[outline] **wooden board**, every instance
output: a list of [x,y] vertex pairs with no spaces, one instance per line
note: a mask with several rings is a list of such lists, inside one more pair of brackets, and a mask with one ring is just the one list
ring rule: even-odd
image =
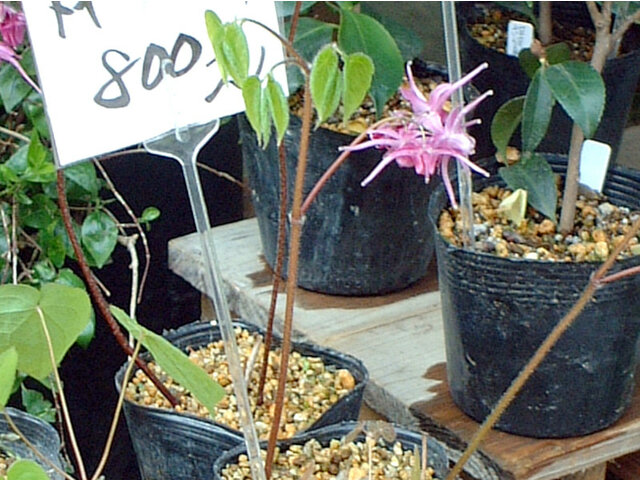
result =
[[[419,425],[426,431],[441,439],[445,439],[452,448],[450,453],[454,459],[479,426],[456,408],[447,392],[444,341],[435,265],[431,265],[429,276],[404,291],[383,296],[357,297],[338,297],[297,290],[294,325],[296,338],[307,340],[351,354],[361,359],[369,369],[371,380],[365,392],[365,400],[369,406],[392,421],[407,425]],[[609,460],[631,452],[640,447],[640,396],[637,389],[632,407],[614,427],[597,434],[570,440],[537,440],[493,431],[482,447],[482,453],[474,457],[471,469],[482,479],[552,480],[597,466]],[[258,230],[255,218],[215,228],[213,237],[229,306],[234,313],[250,322],[265,325],[271,292],[271,273],[262,256]],[[203,291],[202,273],[203,269],[199,238],[193,234],[169,242],[169,268],[200,290]],[[284,314],[284,294],[280,292],[276,318],[276,328],[281,327]]]

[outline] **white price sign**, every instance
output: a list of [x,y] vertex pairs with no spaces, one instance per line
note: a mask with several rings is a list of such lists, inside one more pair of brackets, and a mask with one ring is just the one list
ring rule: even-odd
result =
[[[189,1],[179,2],[164,0],[102,0],[91,2],[64,1],[60,2],[23,2],[24,9],[59,165],[63,166],[138,143],[178,127],[205,122],[242,111],[244,107],[240,91],[232,85],[223,86],[204,20],[206,9],[212,9],[225,22],[238,18],[252,18],[278,31],[278,25],[274,2],[261,0]],[[282,47],[277,39],[262,28],[252,23],[245,23],[245,31],[248,37],[251,59],[250,73],[264,72],[283,59]],[[281,84],[286,85],[285,68],[277,68],[274,73]],[[168,59],[174,63],[168,75],[162,75],[162,63]]]

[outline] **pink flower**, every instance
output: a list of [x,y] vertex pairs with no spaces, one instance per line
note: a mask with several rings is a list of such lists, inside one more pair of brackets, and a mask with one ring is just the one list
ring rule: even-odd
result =
[[3,4],[0,7],[0,33],[5,43],[15,49],[23,43],[25,35],[26,25],[25,15],[21,12],[17,12],[10,7]]
[[13,48],[3,42],[0,42],[0,61],[5,61],[9,63],[17,70],[27,83],[33,87],[37,92],[41,94],[41,90],[40,89],[24,70],[19,62],[19,57]]
[[468,83],[480,72],[488,66],[485,62],[470,73],[453,84],[445,83],[436,87],[426,99],[415,83],[409,63],[406,68],[410,87],[401,89],[401,93],[411,105],[412,112],[399,112],[388,122],[369,131],[369,140],[355,146],[346,147],[342,149],[353,151],[374,147],[386,150],[381,161],[362,182],[362,186],[366,186],[388,165],[395,161],[400,167],[407,168],[413,167],[417,174],[424,176],[426,184],[439,169],[452,206],[457,206],[447,167],[451,157],[460,162],[465,169],[471,169],[483,175],[488,176],[486,171],[473,163],[469,158],[475,151],[475,139],[466,132],[468,126],[478,123],[478,120],[466,121],[465,116],[469,113],[493,91],[486,92],[467,105],[456,108],[449,112],[444,109],[445,103],[450,99],[453,92]]

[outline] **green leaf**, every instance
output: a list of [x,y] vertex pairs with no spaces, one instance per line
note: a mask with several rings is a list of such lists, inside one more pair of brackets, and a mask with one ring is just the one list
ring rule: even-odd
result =
[[36,129],[39,135],[44,138],[50,139],[50,133],[43,104],[39,93],[34,90],[29,94],[27,98],[22,104],[24,111],[31,123]]
[[256,76],[249,76],[243,85],[242,92],[243,98],[245,105],[245,113],[250,124],[256,134],[259,144],[264,146],[263,139],[265,133],[262,120],[263,119],[261,110],[262,104],[262,89],[260,79]]
[[[296,2],[290,1],[282,1],[278,3],[279,10],[279,15],[286,17],[292,16],[294,12]],[[307,1],[302,3],[300,13],[303,13],[318,2],[312,1]],[[302,19],[307,17],[301,17]]]
[[225,83],[228,81],[229,73],[229,66],[224,54],[223,45],[225,37],[225,29],[219,17],[212,10],[207,10],[205,13],[205,21],[207,32],[215,54],[215,59],[221,74],[222,79]]
[[11,465],[7,471],[7,480],[49,480],[48,475],[40,465],[33,460],[20,459],[11,464]]
[[89,298],[85,290],[50,283],[42,286],[41,290],[25,285],[0,285],[0,352],[12,346],[18,351],[18,369],[23,372],[39,380],[43,380],[52,370],[47,343],[42,327],[38,309],[42,312],[51,337],[51,341],[56,362],[59,363],[67,351],[88,322],[91,308]]
[[528,77],[531,79],[540,67],[541,66],[540,59],[532,53],[530,49],[528,48],[520,51],[518,55],[519,64]]
[[92,162],[82,162],[70,166],[64,169],[64,173],[67,183],[66,190],[67,196],[71,199],[84,199],[97,197],[101,187],[101,183],[97,175],[96,168]]
[[28,413],[49,423],[54,423],[56,420],[56,411],[51,402],[44,397],[42,393],[36,390],[26,388],[23,383],[21,386],[21,395],[22,403]]
[[[334,33],[337,29],[337,25],[321,21],[308,17],[300,17],[298,23],[293,45],[295,50],[310,64],[321,49],[332,41]],[[297,66],[291,65],[287,67],[287,75],[290,92],[294,92],[304,85],[304,77]],[[290,27],[290,23],[286,23],[286,34],[289,35]],[[295,3],[293,2],[282,2],[285,3]]]
[[81,242],[88,252],[98,268],[104,266],[109,259],[117,243],[118,230],[115,222],[109,215],[102,211],[94,211],[86,217],[82,224],[81,233]]
[[312,98],[318,113],[317,126],[324,122],[329,116],[333,114],[339,105],[341,93],[341,78],[338,66],[339,60],[337,54],[332,45],[328,45],[320,51],[314,60],[311,71],[310,80],[310,89]]
[[592,137],[595,133],[603,113],[605,104],[606,92],[604,82],[600,74],[590,65],[582,62],[570,61],[551,66],[543,71],[543,77],[554,96],[572,120],[578,124],[587,138]]
[[18,175],[22,175],[26,171],[28,167],[28,163],[27,159],[29,150],[29,144],[25,144],[18,149],[6,162],[5,165],[12,171]]
[[395,94],[402,81],[404,73],[404,62],[401,54],[393,38],[383,26],[376,20],[368,16],[345,10],[341,10],[340,14],[341,18],[338,36],[338,43],[342,51],[348,54],[359,52],[365,53],[373,60],[375,71],[370,92],[373,99],[378,117],[382,114],[384,105],[391,96]]
[[111,310],[117,321],[137,339],[142,342],[143,346],[149,351],[158,365],[177,382],[191,392],[208,410],[213,417],[215,406],[225,395],[225,390],[216,382],[201,368],[189,360],[188,356],[165,339],[140,325],[115,306],[111,306]]
[[422,35],[411,29],[404,23],[395,21],[388,16],[382,15],[370,8],[369,3],[365,2],[360,4],[362,13],[372,17],[383,25],[394,40],[400,52],[404,62],[409,61],[421,56],[425,45]]
[[44,260],[36,262],[33,268],[35,272],[35,278],[41,282],[46,283],[51,281],[55,278],[56,274],[56,270],[51,263]]
[[157,220],[160,216],[161,214],[159,209],[155,207],[148,207],[143,210],[141,217],[139,219],[140,222],[147,223]]
[[546,135],[554,104],[554,99],[551,92],[546,83],[542,78],[543,73],[545,69],[540,69],[534,76],[528,88],[523,107],[521,132],[522,136],[522,150],[526,152],[533,152]]
[[273,77],[270,73],[267,78],[267,84],[265,90],[270,113],[277,132],[277,142],[279,146],[285,135],[289,122],[289,104],[282,88],[278,82]]
[[550,65],[553,65],[565,62],[570,60],[571,56],[571,51],[568,45],[564,41],[547,47],[546,46],[547,60]]
[[41,229],[45,228],[53,222],[60,216],[58,207],[56,203],[44,194],[38,193],[31,197],[32,201],[31,204],[25,206],[21,206],[20,211],[20,217],[25,226],[37,229]]
[[226,67],[237,86],[241,88],[248,77],[249,65],[249,49],[247,40],[241,27],[236,23],[231,23],[224,26],[224,42],[222,46],[224,56],[227,63]]
[[13,390],[14,380],[15,382],[18,360],[18,353],[14,347],[9,347],[0,354],[0,410],[4,409]]
[[360,53],[355,53],[346,56],[344,59],[343,76],[343,122],[346,123],[349,118],[358,108],[362,103],[371,85],[372,79],[374,72],[374,65],[371,59],[367,55]]
[[67,253],[67,249],[64,242],[64,238],[56,233],[56,227],[60,220],[48,226],[48,228],[40,230],[38,237],[38,241],[43,251],[44,255],[53,263],[55,267],[59,268],[63,266]]
[[15,68],[8,63],[4,62],[0,67],[0,97],[3,103],[5,111],[10,112],[14,110],[27,96],[32,91],[32,87],[24,80]]
[[519,96],[511,99],[501,106],[495,114],[492,120],[491,129],[491,136],[493,143],[499,154],[504,156],[510,140],[513,134],[520,123],[522,118],[522,113],[525,96]]
[[28,148],[27,157],[27,167],[23,176],[24,180],[35,183],[47,183],[54,182],[56,178],[56,173],[51,151],[43,145],[40,141],[38,134],[34,132],[31,137],[31,141]]
[[527,191],[529,205],[553,221],[556,222],[557,194],[555,175],[543,155],[535,154],[509,167],[504,167],[499,169],[499,174],[511,190],[523,189]]

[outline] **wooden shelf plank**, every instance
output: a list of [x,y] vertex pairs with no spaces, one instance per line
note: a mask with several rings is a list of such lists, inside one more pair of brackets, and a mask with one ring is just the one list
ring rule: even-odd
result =
[[[417,425],[449,443],[453,459],[471,438],[478,424],[462,413],[452,402],[446,382],[445,352],[439,293],[437,289],[436,267],[432,265],[428,277],[401,292],[380,296],[358,297],[339,297],[298,290],[295,305],[294,338],[307,340],[351,354],[361,359],[369,369],[371,381],[365,393],[366,403],[392,421],[407,425]],[[538,440],[493,431],[483,445],[481,454],[475,457],[471,469],[482,479],[549,480],[571,475],[577,480],[580,471],[596,472],[604,462],[634,451],[640,444],[640,392],[637,388],[632,406],[614,426],[602,432],[580,438],[557,440]],[[214,241],[230,309],[240,317],[257,324],[265,325],[271,294],[271,272],[262,256],[256,219],[250,219],[214,228]],[[201,291],[203,266],[198,237],[193,234],[171,240],[169,244],[169,268]],[[280,330],[284,313],[284,293],[280,293],[276,317],[276,328]]]

